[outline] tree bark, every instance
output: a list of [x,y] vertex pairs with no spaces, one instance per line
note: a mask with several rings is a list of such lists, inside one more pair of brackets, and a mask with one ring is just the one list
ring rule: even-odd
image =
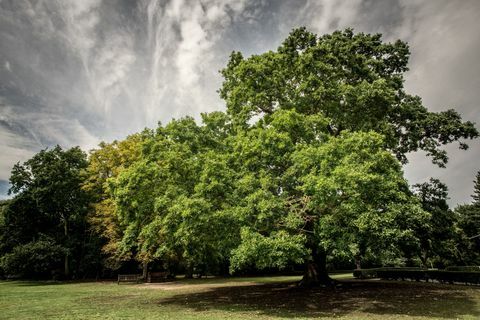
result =
[[[64,269],[65,277],[68,278],[69,278],[70,274],[69,261],[69,253],[67,248],[64,259]],[[67,241],[68,237],[68,226],[66,218],[64,218],[64,229],[65,241]]]
[[335,280],[329,277],[326,267],[326,253],[321,248],[315,247],[317,248],[312,248],[312,256],[310,260],[306,262],[304,273],[303,277],[299,285],[306,287],[314,287],[321,286],[330,287],[335,286],[336,282]]
[[185,278],[190,279],[194,278],[193,277],[193,265],[189,263],[188,263],[185,270]]
[[361,257],[360,255],[356,255],[355,258],[356,269],[361,269]]
[[143,262],[142,269],[142,277],[144,280],[145,282],[147,278],[148,265],[148,262]]

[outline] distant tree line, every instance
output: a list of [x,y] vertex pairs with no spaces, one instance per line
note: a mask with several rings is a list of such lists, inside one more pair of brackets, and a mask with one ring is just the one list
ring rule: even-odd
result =
[[[225,79],[219,93],[226,103],[226,112],[203,113],[200,124],[189,116],[130,136],[124,140],[101,144],[88,155],[78,148],[64,150],[59,147],[43,150],[24,163],[15,165],[10,180],[13,198],[2,203],[0,218],[0,271],[5,275],[56,278],[107,277],[118,271],[160,270],[192,275],[237,273],[266,270],[283,270],[301,266],[304,271],[303,285],[332,284],[326,269],[387,265],[399,265],[437,267],[480,263],[480,175],[476,177],[473,203],[451,210],[447,203],[448,193],[445,184],[435,179],[409,188],[401,170],[407,153],[423,149],[438,166],[445,166],[449,158],[441,146],[452,142],[479,136],[472,122],[463,122],[457,111],[429,112],[419,98],[405,93],[402,83],[410,52],[405,42],[383,43],[380,35],[356,33],[349,29],[318,37],[303,28],[293,30],[277,50],[245,58],[238,52],[233,52],[227,65],[221,72]],[[469,146],[460,141],[461,150]]]

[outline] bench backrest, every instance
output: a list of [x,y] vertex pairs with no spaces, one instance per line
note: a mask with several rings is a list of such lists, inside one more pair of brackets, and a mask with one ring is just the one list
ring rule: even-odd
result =
[[118,277],[118,283],[123,282],[137,282],[141,280],[142,279],[142,275],[136,274],[125,274],[123,275],[119,274]]
[[148,274],[152,277],[166,277],[168,274],[168,272],[151,272]]

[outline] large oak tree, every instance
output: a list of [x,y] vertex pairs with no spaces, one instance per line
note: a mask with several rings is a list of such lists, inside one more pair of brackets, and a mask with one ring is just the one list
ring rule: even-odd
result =
[[[460,115],[452,109],[438,113],[430,112],[423,106],[420,98],[406,93],[403,86],[409,55],[408,45],[404,42],[384,43],[379,35],[356,33],[349,29],[318,37],[304,28],[293,30],[277,50],[245,58],[238,52],[233,52],[226,68],[221,71],[225,80],[219,94],[225,100],[237,139],[237,156],[245,173],[239,185],[246,185],[240,212],[246,217],[241,234],[242,242],[233,255],[232,268],[240,268],[247,264],[254,264],[258,267],[283,266],[289,261],[307,261],[304,283],[331,283],[325,271],[325,255],[330,254],[348,254],[360,257],[370,250],[381,252],[395,251],[395,242],[412,243],[407,247],[414,248],[418,242],[412,230],[429,216],[412,196],[402,175],[401,166],[391,157],[392,153],[402,164],[407,162],[406,153],[422,150],[432,157],[432,161],[443,168],[449,159],[441,146],[459,140],[461,150],[468,147],[461,139],[474,139],[479,135],[472,122],[462,122]],[[304,135],[311,130],[317,131],[316,135]]]

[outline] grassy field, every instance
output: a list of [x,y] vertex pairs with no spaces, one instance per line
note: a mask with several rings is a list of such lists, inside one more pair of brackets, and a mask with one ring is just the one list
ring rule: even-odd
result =
[[305,289],[295,286],[298,277],[273,277],[184,280],[160,284],[126,284],[118,285],[112,282],[66,283],[42,282],[22,282],[6,281],[0,282],[0,319],[230,319],[276,319],[280,318],[299,319],[327,318],[334,317],[345,319],[480,319],[480,288],[426,283],[404,282],[357,281],[346,279],[350,275],[334,275],[345,280],[346,286],[335,289]]

